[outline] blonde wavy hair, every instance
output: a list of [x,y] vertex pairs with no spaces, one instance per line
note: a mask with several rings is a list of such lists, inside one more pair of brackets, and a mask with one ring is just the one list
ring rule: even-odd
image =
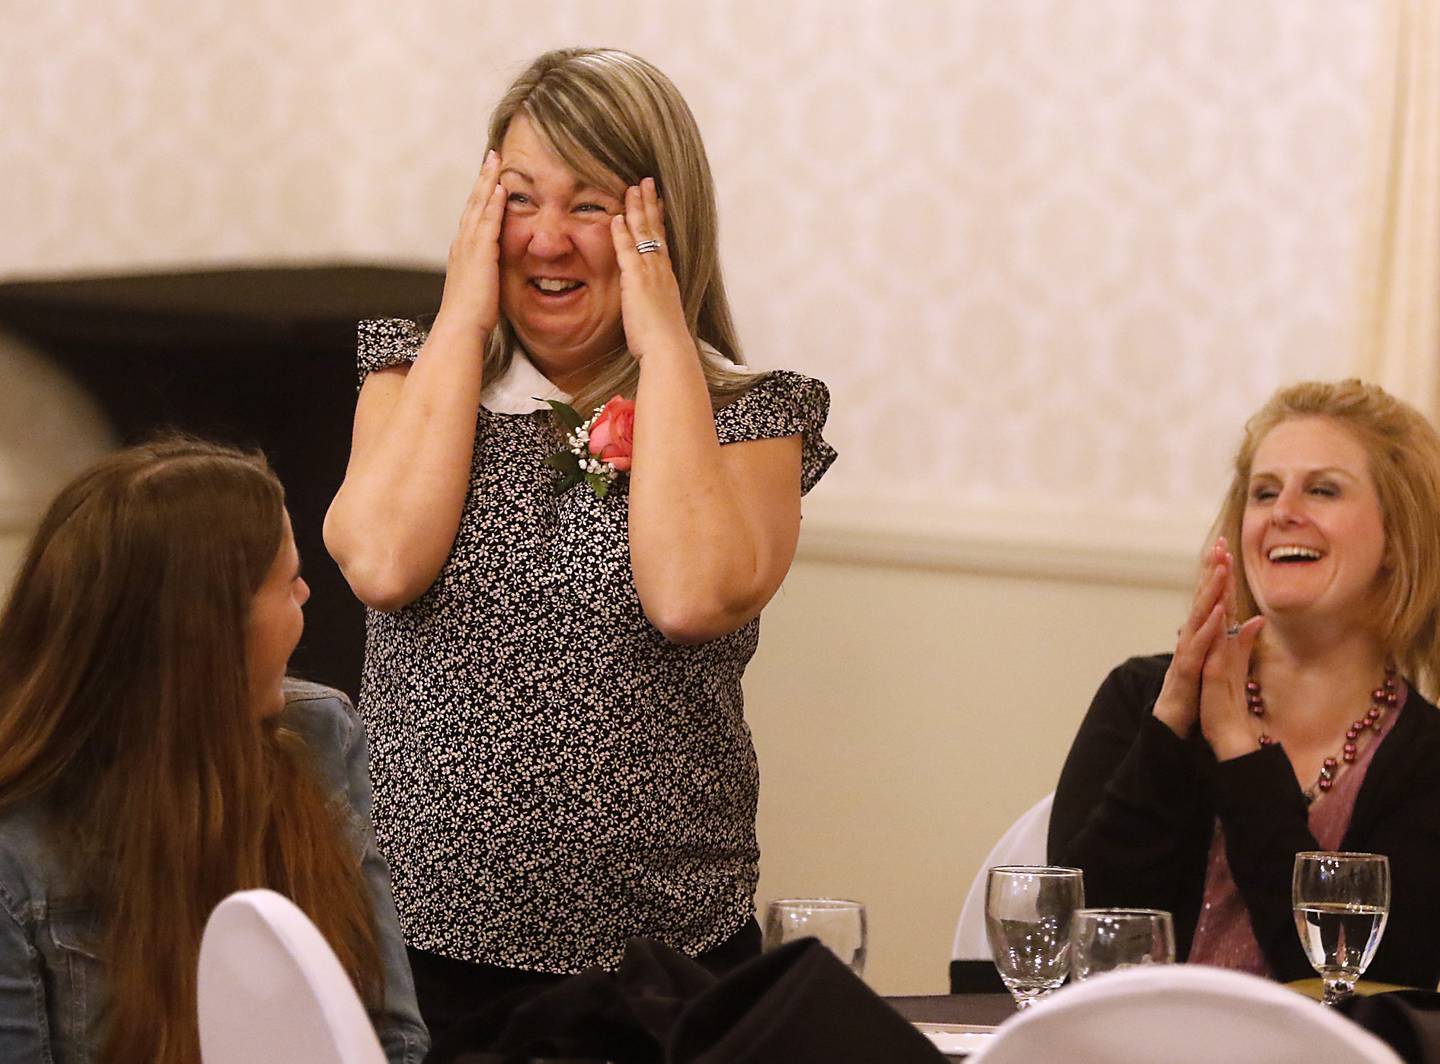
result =
[[[1380,504],[1385,537],[1382,590],[1377,606],[1377,625],[1387,654],[1428,697],[1440,691],[1440,435],[1420,412],[1372,383],[1349,379],[1333,382],[1309,381],[1282,388],[1246,423],[1243,439],[1235,457],[1233,476],[1212,531],[1239,545],[1254,456],[1264,437],[1275,427],[1290,420],[1313,417],[1329,419],[1350,433],[1364,447]],[[1245,572],[1242,552],[1235,550],[1239,620],[1255,616],[1258,609]]]
[[[711,346],[733,363],[745,365],[728,303],[719,261],[718,218],[712,175],[696,121],[677,88],[657,67],[634,55],[617,49],[566,48],[543,53],[513,82],[491,115],[487,147],[498,151],[514,117],[524,114],[540,137],[579,178],[597,188],[619,191],[652,176],[664,201],[666,244],[680,289],[687,325],[692,337]],[[623,344],[603,358],[603,367],[572,404],[584,415],[616,393],[633,399],[640,375],[638,363]],[[738,373],[702,356],[700,361],[714,405],[720,406],[747,390],[759,379],[751,373]],[[492,331],[483,366],[484,379],[495,380],[507,369],[517,338],[502,310],[499,327]]]

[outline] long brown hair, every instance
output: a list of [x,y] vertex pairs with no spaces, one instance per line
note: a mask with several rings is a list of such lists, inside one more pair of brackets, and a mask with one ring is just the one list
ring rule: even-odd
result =
[[276,718],[262,722],[250,704],[244,647],[250,603],[279,551],[283,534],[284,492],[263,457],[188,438],[173,437],[114,453],[62,489],[36,531],[0,619],[0,809],[40,802],[71,887],[93,896],[104,922],[100,950],[107,974],[101,1057],[122,1064],[188,1064],[198,1059],[194,981],[200,937],[211,909],[231,891],[264,886],[287,894],[315,921],[366,998],[375,1003],[381,983],[372,916],[346,814],[325,796],[301,737]]
[[[491,114],[487,145],[498,152],[514,117],[525,114],[538,134],[573,172],[594,186],[622,195],[624,188],[652,176],[664,201],[665,238],[691,336],[740,366],[745,362],[733,321],[720,267],[717,206],[712,176],[697,123],[676,86],[652,64],[628,52],[606,48],[565,48],[542,53],[516,78]],[[640,366],[624,345],[612,353],[573,405],[585,415],[615,393],[634,397]],[[700,362],[714,403],[720,406],[751,388],[760,377],[731,370],[704,357]],[[492,331],[483,369],[484,380],[497,380],[508,366],[516,336],[502,312],[499,327]]]
[[[1265,436],[1280,423],[1301,418],[1326,418],[1347,431],[1364,447],[1380,505],[1385,537],[1382,587],[1376,610],[1376,626],[1386,653],[1427,696],[1433,697],[1440,686],[1440,434],[1419,411],[1374,384],[1355,379],[1304,382],[1280,388],[1248,422],[1235,458],[1233,476],[1213,531],[1239,545],[1254,456]],[[1237,614],[1241,621],[1259,612],[1245,574],[1242,552],[1236,549]]]

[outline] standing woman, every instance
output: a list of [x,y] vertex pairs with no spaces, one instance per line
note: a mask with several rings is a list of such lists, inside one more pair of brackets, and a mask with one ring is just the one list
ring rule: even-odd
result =
[[364,997],[391,1064],[419,1064],[429,1043],[418,1013],[384,864],[371,836],[364,730],[343,696],[319,686],[286,681],[284,667],[303,630],[302,606],[308,597],[279,484],[263,458],[185,438],[123,450],[99,462],[60,492],[35,534],[0,619],[0,1059],[10,1064],[192,1064],[199,1059],[195,977],[201,936],[213,906],[233,891],[265,887],[287,894],[318,926]]
[[1393,895],[1388,926],[1367,977],[1433,989],[1440,971],[1440,712],[1421,694],[1440,683],[1440,438],[1421,414],[1373,385],[1351,381],[1301,383],[1281,390],[1249,421],[1198,590],[1173,655],[1129,659],[1113,671],[1097,693],[1068,756],[1056,793],[1049,834],[1050,859],[1084,868],[1089,903],[1170,909],[1181,958],[1291,980],[1314,976],[1296,935],[1290,894],[1294,855],[1301,850],[1347,850],[1386,853],[1392,866]]
[[[439,1029],[492,993],[618,961],[627,937],[652,935],[720,970],[755,954],[757,766],[742,706],[741,675],[757,644],[759,614],[786,576],[799,534],[800,501],[835,457],[821,437],[829,397],[822,383],[788,372],[746,373],[720,277],[714,190],[697,126],[676,88],[652,65],[623,51],[569,49],[542,54],[512,85],[492,115],[487,157],[452,244],[442,305],[428,334],[403,321],[361,325],[361,386],[349,470],[326,520],[326,542],[356,593],[370,608],[361,707],[371,735],[378,835],[394,871],[396,896],[426,1019]],[[633,432],[623,413],[605,432],[634,448],[603,498],[583,482],[556,497],[557,473],[545,459],[567,443],[543,400],[567,398],[583,417],[615,395],[634,399]]]

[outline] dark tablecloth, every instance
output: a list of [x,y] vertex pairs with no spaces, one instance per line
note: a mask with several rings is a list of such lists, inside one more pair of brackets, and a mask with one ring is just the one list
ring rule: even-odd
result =
[[985,1025],[990,1026],[997,1025],[1016,1013],[1015,1001],[1007,994],[977,994],[886,997],[886,1001],[904,1017],[912,1022]]
[[[884,999],[903,1017],[913,1023],[933,1023],[996,1026],[1016,1013],[1015,1001],[1009,993],[998,994],[980,993],[925,996],[897,996]],[[946,1058],[953,1061],[966,1059],[962,1054]]]

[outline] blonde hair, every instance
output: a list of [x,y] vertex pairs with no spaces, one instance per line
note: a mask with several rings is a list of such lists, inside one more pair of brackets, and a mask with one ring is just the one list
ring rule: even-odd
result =
[[260,721],[251,703],[245,656],[250,603],[278,553],[283,537],[284,491],[262,457],[187,438],[172,438],[114,453],[79,476],[53,501],[31,542],[0,620],[0,810],[36,801],[67,876],[92,894],[101,915],[105,985],[99,1058],[123,1064],[189,1064],[199,1058],[194,981],[201,933],[212,907],[234,890],[265,886],[289,895],[317,924],[366,998],[377,1003],[382,984],[371,908],[346,814],[324,791],[303,738],[275,717]]
[[[718,216],[711,173],[698,127],[680,92],[666,76],[645,60],[618,49],[566,48],[543,53],[514,81],[491,114],[487,146],[498,151],[514,117],[524,114],[540,137],[578,176],[595,187],[614,191],[617,177],[623,187],[638,184],[645,176],[653,177],[664,202],[666,244],[680,290],[687,325],[693,338],[708,344],[733,363],[745,364],[730,312],[719,261]],[[584,415],[614,394],[634,397],[640,366],[623,344],[604,359],[603,367],[573,404]],[[718,405],[746,391],[758,379],[752,374],[734,372],[702,356],[700,360],[713,402]],[[483,367],[485,380],[494,380],[507,369],[517,336],[502,312],[499,327],[492,332]]]
[[[1421,413],[1376,385],[1353,379],[1334,382],[1310,381],[1282,388],[1246,423],[1244,437],[1235,458],[1233,476],[1214,527],[1215,534],[1224,535],[1231,544],[1239,545],[1254,455],[1267,433],[1286,421],[1311,417],[1328,419],[1350,433],[1367,453],[1369,471],[1376,488],[1384,526],[1384,586],[1377,608],[1376,625],[1387,653],[1424,694],[1433,695],[1440,684],[1440,435]],[[1245,573],[1242,552],[1235,553],[1238,597],[1237,614],[1241,621],[1259,612]]]

